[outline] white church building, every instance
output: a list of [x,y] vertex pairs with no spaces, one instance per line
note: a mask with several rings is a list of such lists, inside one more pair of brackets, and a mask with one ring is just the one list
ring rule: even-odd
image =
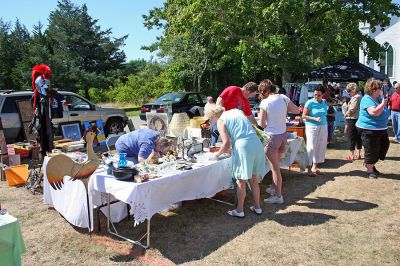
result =
[[378,27],[376,31],[372,32],[368,23],[360,23],[359,27],[360,31],[370,36],[375,39],[375,41],[382,45],[385,49],[385,52],[382,52],[380,56],[379,61],[373,61],[375,60],[368,61],[368,59],[361,48],[359,50],[359,62],[387,75],[391,82],[396,81],[400,82],[400,17],[392,17],[390,25],[382,31]]

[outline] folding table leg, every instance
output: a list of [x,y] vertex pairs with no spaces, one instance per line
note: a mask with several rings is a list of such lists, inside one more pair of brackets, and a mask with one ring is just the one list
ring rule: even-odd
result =
[[[107,224],[107,228],[109,233],[120,238],[125,240],[131,243],[142,247],[145,249],[149,248],[150,244],[150,219],[147,220],[147,228],[146,232],[141,238],[136,241],[128,238],[119,234],[114,225],[111,221],[110,216],[111,218],[110,195],[108,192],[107,197],[107,207],[108,211]],[[142,244],[141,242],[146,235],[146,245]],[[110,226],[110,224],[112,226],[112,230]]]

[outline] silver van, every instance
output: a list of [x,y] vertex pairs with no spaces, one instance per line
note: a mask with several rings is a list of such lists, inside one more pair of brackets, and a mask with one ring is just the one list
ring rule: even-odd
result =
[[[56,129],[58,129],[60,124],[79,121],[82,126],[84,121],[102,120],[104,129],[106,136],[109,134],[115,134],[123,131],[128,119],[124,110],[116,108],[102,107],[98,106],[81,96],[72,92],[62,91],[57,91],[64,96],[66,103],[63,109],[63,117],[52,119],[53,124]],[[32,91],[0,91],[0,114],[7,143],[12,143],[18,140],[22,140],[20,135],[22,131],[21,128],[21,122],[17,107],[16,101],[23,100],[31,100],[33,93]]]

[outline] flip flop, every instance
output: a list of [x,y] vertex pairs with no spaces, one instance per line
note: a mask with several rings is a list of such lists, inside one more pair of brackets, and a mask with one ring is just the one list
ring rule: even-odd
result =
[[316,172],[308,172],[307,175],[311,177],[313,177],[317,176]]
[[324,173],[323,173],[319,170],[315,171],[315,174],[318,175],[324,175]]

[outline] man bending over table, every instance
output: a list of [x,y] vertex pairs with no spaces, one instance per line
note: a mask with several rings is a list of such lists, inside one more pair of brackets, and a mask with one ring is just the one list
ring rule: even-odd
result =
[[154,151],[162,155],[167,153],[170,148],[171,143],[168,139],[164,137],[160,137],[160,133],[154,130],[145,128],[130,132],[119,137],[115,145],[117,152],[120,153],[122,152],[127,154],[127,160],[133,161],[136,164],[147,159],[152,152]]

